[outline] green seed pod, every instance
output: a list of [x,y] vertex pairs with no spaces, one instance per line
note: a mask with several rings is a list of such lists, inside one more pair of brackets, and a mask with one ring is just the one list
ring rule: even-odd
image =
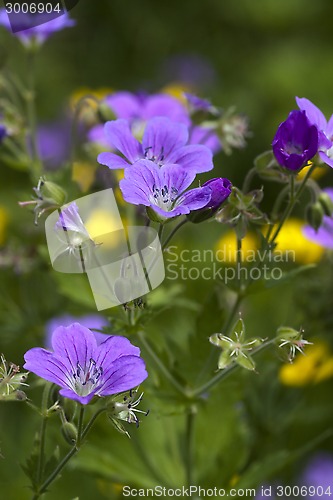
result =
[[67,443],[71,445],[76,441],[77,437],[77,430],[74,424],[73,424],[69,422],[64,422],[61,428],[61,430],[62,434]]
[[54,202],[54,204],[61,206],[66,202],[67,196],[66,192],[58,185],[53,182],[49,181],[44,181],[41,190],[44,200],[49,200],[50,202]]

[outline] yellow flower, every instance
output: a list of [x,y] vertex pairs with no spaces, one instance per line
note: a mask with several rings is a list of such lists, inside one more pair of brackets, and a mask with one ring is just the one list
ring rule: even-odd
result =
[[95,179],[95,177],[97,166],[86,162],[76,162],[73,164],[72,175],[72,180],[78,184],[80,188],[83,193],[87,192],[92,185]]
[[191,92],[191,91],[190,87],[180,83],[175,82],[168,85],[164,87],[161,91],[161,92],[169,95],[179,100],[182,104],[186,105],[187,103],[186,97],[184,96],[184,92]]
[[319,245],[310,241],[303,235],[302,230],[304,226],[304,221],[294,218],[289,218],[284,224],[276,240],[277,244],[277,250],[283,252],[294,252],[295,261],[301,263],[306,264],[318,262],[321,258],[325,250]]
[[8,213],[4,207],[0,206],[0,245],[3,245],[6,239],[6,232],[9,220],[9,218]]
[[[75,109],[76,106],[80,100],[86,96],[92,96],[99,100],[102,100],[109,95],[113,93],[113,89],[106,87],[95,89],[91,89],[86,87],[82,87],[75,90],[72,94],[70,98],[70,103],[71,109]],[[94,100],[90,100],[89,103],[94,109],[97,109],[97,104]]]
[[[237,259],[237,242],[235,232],[230,230],[221,237],[217,244],[215,248],[219,261],[223,261],[229,263],[235,263]],[[246,262],[247,260],[251,260],[253,262],[258,246],[257,237],[252,233],[248,233],[242,241],[242,260]]]
[[293,364],[286,364],[281,367],[279,375],[280,380],[284,385],[296,387],[301,387],[313,383],[318,383],[329,378],[333,377],[333,356],[327,344],[323,342],[318,342],[314,345],[312,345],[305,348],[305,355],[299,354],[297,355]]
[[117,245],[119,241],[121,236],[119,232],[121,230],[123,230],[123,225],[120,217],[114,216],[106,210],[102,209],[95,209],[92,213],[85,225],[86,228],[92,240],[97,244],[102,243],[104,247],[109,248],[113,248]]
[[[321,165],[321,166],[315,169],[311,175],[311,178],[316,180],[322,177],[329,171],[329,167],[326,165]],[[305,176],[311,167],[312,165],[311,161],[307,166],[300,170],[300,171],[297,176],[297,180],[302,180]]]

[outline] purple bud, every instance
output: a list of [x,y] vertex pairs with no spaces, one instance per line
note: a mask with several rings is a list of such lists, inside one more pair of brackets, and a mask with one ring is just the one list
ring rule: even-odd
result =
[[289,115],[287,119],[283,122],[279,126],[272,143],[273,152],[279,164],[284,167],[290,170],[295,171],[299,170],[305,166],[309,160],[314,157],[318,150],[318,131],[316,127],[309,122],[304,111],[294,110]]
[[188,215],[188,219],[192,222],[197,223],[202,222],[212,217],[219,209],[226,199],[230,196],[231,192],[232,184],[228,179],[224,178],[213,178],[204,183],[202,187],[209,187],[211,190],[211,197],[209,202],[202,208],[196,212],[192,212]]

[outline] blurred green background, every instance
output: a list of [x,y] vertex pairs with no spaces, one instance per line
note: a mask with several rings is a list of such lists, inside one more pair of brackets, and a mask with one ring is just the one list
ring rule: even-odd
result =
[[[333,111],[333,34],[332,30],[333,4],[330,0],[189,0],[161,2],[150,0],[81,0],[72,13],[78,25],[55,35],[42,47],[37,66],[38,113],[41,121],[55,120],[68,105],[70,96],[80,87],[157,91],[171,83],[190,83],[194,92],[225,108],[232,105],[249,116],[252,135],[246,149],[227,157],[222,152],[216,159],[216,176],[228,176],[235,185],[240,183],[256,155],[269,148],[278,123],[295,107],[295,95],[313,100],[329,116]],[[271,353],[261,357],[259,377],[243,372],[216,390],[210,401],[203,405],[197,429],[196,473],[201,486],[210,487],[239,479],[249,486],[280,479],[285,485],[295,482],[307,458],[314,449],[333,450],[332,438],[319,443],[313,441],[332,425],[332,378],[315,387],[285,388],[277,380],[279,364]],[[133,485],[182,484],[182,401],[177,401],[153,374],[151,385],[160,388],[159,398],[147,389],[146,400],[152,411],[130,442],[103,421],[76,463],[52,489],[49,499],[95,499],[116,498],[126,479]],[[24,351],[41,341],[46,320],[63,312],[82,313],[93,311],[93,306],[77,298],[72,298],[49,269],[41,265],[23,276],[10,269],[1,270],[0,347],[12,361],[21,364]],[[296,327],[304,326],[312,337],[322,337],[332,345],[332,281],[328,272],[333,263],[326,259],[318,270],[279,289],[253,296],[244,309],[250,335],[268,336],[285,321]],[[167,360],[194,379],[199,369],[188,362],[189,351],[201,366],[209,352],[208,336],[219,327],[222,318],[215,313],[220,308],[219,293],[210,282],[186,282],[180,294],[188,299],[188,303],[175,300],[169,304],[177,314],[165,314],[151,322],[149,329],[154,346]],[[5,458],[0,463],[0,490],[5,498],[15,500],[29,498],[26,481],[19,467],[29,453],[38,422],[29,408],[14,402],[1,406],[0,427],[0,447]],[[31,215],[17,208],[17,201],[31,192],[31,185],[26,175],[1,166],[0,203],[8,207],[10,218],[7,239],[12,238],[17,249],[29,248],[34,259],[34,247],[45,243],[42,228],[34,229]],[[20,43],[1,28],[0,35],[0,62],[26,80],[27,69]],[[223,229],[218,225],[206,224],[198,229],[188,228],[184,234],[187,247],[213,246]],[[51,426],[51,440],[63,447],[54,422]],[[322,186],[332,184],[330,171],[322,181]],[[247,468],[257,463],[261,473]],[[83,468],[92,473],[92,478],[81,472]],[[187,312],[179,315],[179,303]]]

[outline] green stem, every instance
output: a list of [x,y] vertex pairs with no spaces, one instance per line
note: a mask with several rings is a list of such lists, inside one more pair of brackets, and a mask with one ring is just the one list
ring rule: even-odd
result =
[[196,413],[196,409],[193,405],[189,410],[186,416],[186,423],[185,446],[185,458],[186,476],[186,480],[187,488],[194,484],[193,481],[193,470],[194,448],[194,424]]
[[95,421],[98,417],[99,415],[106,411],[106,408],[102,408],[96,412],[91,419],[83,431],[81,437],[82,441],[84,439],[90,430],[93,425]]
[[295,179],[294,175],[291,175],[290,180],[290,197],[289,202],[276,230],[271,238],[268,243],[270,247],[274,243],[280,232],[285,222],[288,218],[292,211],[296,203],[302,194],[306,186],[308,180],[311,175],[316,167],[317,166],[313,165],[308,171],[296,192],[295,191]]
[[145,338],[144,333],[142,332],[138,332],[138,337],[142,344],[145,349],[158,367],[160,371],[165,377],[177,390],[179,392],[183,395],[185,394],[185,391],[181,384],[177,381],[167,368],[161,361],[158,356],[154,351]]
[[27,113],[28,120],[29,126],[29,130],[31,153],[31,174],[34,181],[38,180],[42,172],[42,165],[39,156],[38,152],[37,139],[37,127],[36,110],[35,106],[36,102],[35,83],[35,55],[33,51],[28,51],[28,75],[29,79],[28,84],[28,89],[26,93]]
[[84,415],[85,407],[82,405],[81,404],[80,409],[78,421],[78,429],[77,434],[76,445],[77,449],[79,449],[81,444],[82,439],[83,427]]
[[246,194],[249,191],[252,180],[255,176],[257,173],[257,169],[256,167],[252,167],[247,173],[244,180],[242,188],[242,192]]
[[158,231],[159,240],[161,241],[164,229],[164,224],[162,223],[160,223]]
[[48,416],[47,412],[48,408],[48,402],[50,393],[52,386],[48,381],[45,385],[42,398],[42,402],[41,409],[42,419],[39,438],[39,452],[38,459],[36,480],[38,485],[40,484],[42,479],[44,467],[45,443],[45,439]]
[[164,250],[167,246],[173,237],[178,231],[182,226],[188,222],[188,219],[186,218],[178,224],[171,232],[166,239],[162,246],[162,250]]
[[55,480],[66,465],[69,461],[79,450],[81,446],[83,440],[86,436],[90,430],[97,417],[105,410],[105,408],[101,409],[94,414],[90,421],[87,425],[83,431],[84,407],[81,405],[78,424],[78,433],[76,441],[74,445],[71,449],[41,486],[41,488],[37,491],[33,497],[33,500],[38,500],[47,490],[51,483]]
[[238,311],[240,305],[243,300],[244,297],[242,293],[238,293],[235,301],[231,311],[227,320],[224,326],[223,327],[223,331],[225,335],[227,335],[234,320],[234,318]]
[[[234,371],[238,368],[241,368],[238,364],[234,362],[234,363],[230,365],[225,369],[220,371],[210,380],[199,387],[190,392],[188,396],[194,398],[201,395],[213,387],[223,379],[224,379],[228,376]],[[269,346],[275,342],[275,338],[264,343],[260,346],[255,349],[251,352],[251,355],[255,355],[265,349]]]

